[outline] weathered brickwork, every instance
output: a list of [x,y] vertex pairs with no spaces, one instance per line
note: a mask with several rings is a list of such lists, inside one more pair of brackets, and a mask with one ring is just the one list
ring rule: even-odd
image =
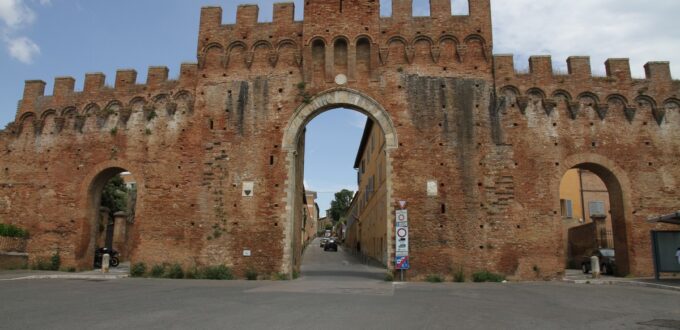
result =
[[[99,191],[108,178],[126,169],[138,180],[135,226],[129,231],[132,262],[179,262],[186,266],[228,264],[240,275],[248,268],[263,273],[291,272],[299,267],[302,162],[303,126],[321,111],[346,106],[368,114],[386,134],[387,218],[391,224],[397,200],[408,200],[412,268],[406,276],[415,280],[431,273],[450,274],[461,266],[468,273],[487,268],[519,279],[550,278],[563,272],[564,248],[559,210],[559,183],[565,171],[578,166],[600,175],[610,191],[616,251],[621,272],[647,276],[652,272],[649,231],[663,226],[645,224],[646,217],[680,209],[677,186],[680,176],[680,82],[671,79],[668,63],[648,63],[646,79],[632,79],[627,59],[608,60],[606,77],[592,77],[588,57],[570,57],[568,74],[554,73],[549,57],[532,57],[529,73],[516,73],[510,56],[493,56],[489,0],[470,0],[470,16],[449,16],[450,0],[431,0],[434,17],[411,17],[411,0],[393,0],[393,17],[380,17],[378,0],[308,0],[305,5],[305,21],[293,21],[294,4],[275,4],[272,23],[258,23],[258,6],[240,5],[234,25],[223,25],[221,8],[202,8],[196,64],[183,64],[178,80],[168,80],[167,68],[151,67],[146,84],[137,83],[135,71],[119,70],[112,88],[106,85],[103,74],[87,74],[83,91],[74,91],[74,78],[56,78],[53,94],[45,96],[45,82],[27,81],[14,123],[0,133],[0,219],[28,228],[32,235],[26,250],[32,258],[47,257],[59,248],[64,265],[84,268],[91,265]],[[437,197],[427,197],[426,182],[435,179],[439,184]],[[252,193],[244,197],[243,182],[254,182]],[[393,242],[393,228],[388,224],[386,242]],[[388,244],[389,261],[394,248]]]

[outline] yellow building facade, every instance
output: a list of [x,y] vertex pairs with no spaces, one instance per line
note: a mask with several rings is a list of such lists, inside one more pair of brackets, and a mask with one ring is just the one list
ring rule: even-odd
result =
[[345,243],[350,249],[363,256],[387,266],[387,222],[385,210],[387,206],[386,193],[386,165],[385,140],[383,132],[368,118],[364,131],[355,162],[354,166],[357,171],[357,177],[359,190],[354,197],[347,216],[347,226]]

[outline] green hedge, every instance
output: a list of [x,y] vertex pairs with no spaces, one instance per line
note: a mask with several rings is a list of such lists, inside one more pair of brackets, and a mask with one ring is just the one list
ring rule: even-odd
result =
[[29,235],[27,230],[22,229],[14,225],[8,224],[0,224],[0,236],[7,237],[28,238]]

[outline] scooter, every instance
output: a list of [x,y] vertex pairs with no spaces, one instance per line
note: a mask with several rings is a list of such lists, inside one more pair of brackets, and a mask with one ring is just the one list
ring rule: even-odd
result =
[[101,268],[102,264],[103,255],[108,253],[110,257],[109,262],[109,266],[112,267],[116,267],[119,265],[119,261],[118,257],[119,253],[115,250],[104,247],[105,248],[100,248],[95,250],[94,266],[96,268]]

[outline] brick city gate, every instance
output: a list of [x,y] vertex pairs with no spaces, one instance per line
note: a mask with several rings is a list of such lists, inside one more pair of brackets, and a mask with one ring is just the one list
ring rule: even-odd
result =
[[[652,275],[649,230],[664,226],[645,224],[646,217],[680,209],[677,193],[680,141],[680,83],[671,79],[668,62],[647,63],[647,79],[632,79],[627,59],[608,59],[606,77],[592,77],[588,57],[569,57],[569,74],[553,73],[550,56],[531,57],[529,73],[515,73],[512,56],[493,55],[490,0],[471,0],[469,16],[450,16],[450,0],[431,0],[433,17],[413,19],[410,0],[393,0],[393,17],[380,17],[378,0],[306,1],[304,21],[293,21],[294,4],[275,4],[273,23],[258,23],[258,6],[240,5],[235,25],[221,25],[222,9],[208,6],[201,11],[197,64],[183,64],[178,80],[169,80],[167,67],[150,67],[146,84],[136,84],[136,71],[119,70],[113,87],[107,87],[103,74],[87,74],[83,91],[74,91],[74,78],[57,78],[52,96],[45,96],[43,81],[27,81],[15,121],[0,133],[0,218],[29,229],[28,251],[32,258],[47,257],[59,248],[65,266],[88,267],[92,259],[94,219],[102,180],[123,170],[133,172],[139,186],[134,229],[130,233],[130,259],[154,264],[178,262],[186,266],[227,264],[239,274],[250,268],[261,274],[294,271],[299,259],[294,230],[299,157],[294,155],[301,129],[317,113],[337,104],[363,111],[379,124],[391,144],[389,150],[389,214],[399,200],[409,201],[412,279],[435,273],[448,274],[461,267],[466,273],[487,269],[521,279],[552,277],[563,272],[564,255],[559,196],[560,178],[570,167],[589,168],[602,177],[612,195],[618,263],[625,274]],[[427,182],[436,182],[436,194],[427,194]]]

